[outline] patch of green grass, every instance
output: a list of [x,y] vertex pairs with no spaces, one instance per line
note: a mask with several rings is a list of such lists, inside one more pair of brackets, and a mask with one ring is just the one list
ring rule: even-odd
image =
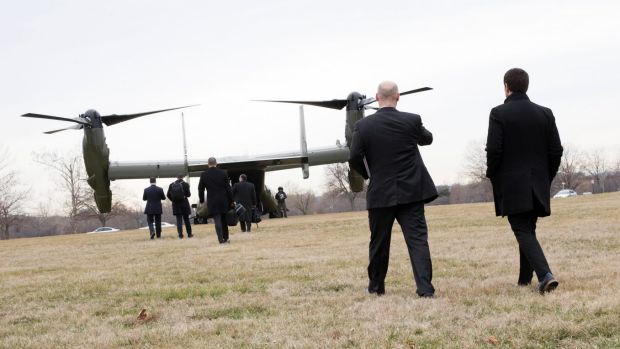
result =
[[175,288],[153,289],[135,291],[131,294],[134,298],[153,300],[163,300],[167,301],[191,299],[196,298],[201,298],[207,296],[214,298],[219,297],[229,292],[229,288],[222,286],[189,285],[191,286],[184,286]]
[[16,319],[10,321],[9,324],[13,325],[17,325],[21,326],[37,324],[42,322],[43,321],[39,318],[27,316],[23,316]]
[[223,318],[238,320],[246,318],[249,319],[253,319],[271,316],[272,312],[269,308],[259,305],[253,304],[255,305],[238,306],[234,306],[212,309],[207,310],[198,313],[191,316],[191,318],[197,320],[204,319],[213,320]]
[[332,284],[322,287],[320,287],[319,290],[325,292],[340,292],[345,291],[343,290],[353,287],[349,284]]

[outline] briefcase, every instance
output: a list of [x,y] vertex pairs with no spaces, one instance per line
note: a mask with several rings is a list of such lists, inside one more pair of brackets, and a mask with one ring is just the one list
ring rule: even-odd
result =
[[235,206],[235,211],[238,218],[240,218],[244,216],[246,212],[246,208],[242,205],[239,203],[238,202]]
[[256,208],[253,208],[252,211],[252,223],[260,223],[262,220],[260,211]]
[[228,226],[236,226],[238,223],[238,217],[235,209],[230,209],[226,214],[226,222]]

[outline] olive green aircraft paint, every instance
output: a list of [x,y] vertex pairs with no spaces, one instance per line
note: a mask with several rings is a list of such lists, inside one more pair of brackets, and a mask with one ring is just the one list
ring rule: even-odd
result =
[[83,129],[84,134],[82,143],[84,164],[88,176],[87,182],[94,192],[94,199],[100,213],[107,213],[111,211],[112,193],[110,189],[109,170],[110,163],[109,158],[110,151],[107,145],[103,127],[103,125],[109,126],[147,115],[168,111],[190,107],[195,105],[188,106],[131,114],[124,114],[120,115],[114,114],[102,116],[94,109],[87,110],[84,114],[80,114],[78,118],[72,118],[60,117],[42,114],[31,113],[23,114],[22,117],[38,118],[72,122],[77,124],[69,127],[45,132],[47,134],[51,134],[62,131],[72,129]]
[[[199,160],[190,161],[184,160],[141,162],[109,162],[110,151],[106,143],[103,125],[109,126],[146,115],[190,107],[186,106],[133,114],[99,116],[98,112],[91,109],[75,118],[60,117],[41,114],[28,113],[21,116],[72,122],[77,125],[45,132],[49,134],[71,129],[84,129],[83,146],[83,159],[88,177],[87,182],[94,191],[94,198],[100,213],[106,213],[111,211],[112,194],[109,181],[119,179],[134,179],[154,177],[174,178],[181,173],[191,176],[199,176],[207,167],[207,161]],[[248,175],[248,181],[254,183],[263,213],[273,213],[277,211],[277,203],[264,183],[265,172],[301,167],[304,178],[309,176],[309,166],[347,162],[355,123],[363,117],[368,105],[376,101],[374,97],[368,98],[354,91],[345,99],[337,99],[326,101],[268,101],[311,105],[339,110],[347,107],[346,112],[345,135],[346,142],[343,146],[339,141],[335,146],[315,149],[307,149],[303,112],[300,108],[301,151],[270,154],[249,158],[238,158],[218,159],[219,166],[227,171],[234,184],[241,173]],[[361,175],[352,169],[348,174],[351,191],[359,192],[363,190],[364,180]],[[202,205],[196,209],[198,216],[206,221],[208,214],[207,205]],[[433,88],[426,87],[399,93],[403,95],[430,90]]]
[[94,191],[94,198],[99,211],[103,213],[111,212],[112,200],[112,193],[110,189],[110,180],[108,179],[109,157],[110,152],[105,139],[103,128],[85,128],[83,142],[83,157],[86,170],[88,177],[87,181],[89,185]]

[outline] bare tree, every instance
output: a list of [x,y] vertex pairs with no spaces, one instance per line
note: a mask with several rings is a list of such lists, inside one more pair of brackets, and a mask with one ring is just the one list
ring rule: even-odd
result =
[[472,190],[460,190],[458,195],[463,195],[464,202],[470,202],[491,201],[493,198],[491,181],[486,177],[487,163],[484,141],[470,141],[466,148],[463,170],[464,175],[468,178],[469,182],[467,189],[474,189]]
[[465,175],[471,182],[488,181],[486,174],[487,165],[485,147],[484,141],[470,141],[466,148],[465,157],[463,167],[463,171]]
[[366,189],[365,183],[363,192],[353,192],[350,187],[349,172],[349,166],[345,163],[335,163],[327,166],[325,171],[327,176],[326,191],[325,196],[332,198],[337,198],[342,197],[346,198],[350,205],[351,210],[355,210],[355,201],[360,195],[364,193]]
[[115,217],[127,214],[128,208],[119,201],[114,201],[111,208],[110,212],[106,213],[101,213],[98,209],[94,200],[95,199],[86,201],[84,205],[86,209],[80,213],[81,217],[86,219],[92,217],[96,217],[99,221],[101,226],[107,226],[107,221]]
[[33,160],[55,171],[60,178],[60,187],[66,191],[67,196],[66,205],[70,228],[73,233],[77,233],[77,225],[82,213],[88,209],[87,203],[92,197],[91,193],[88,189],[89,187],[85,180],[85,176],[83,164],[79,155],[62,156],[55,153],[33,153]]
[[564,146],[564,148],[557,176],[557,180],[561,183],[563,189],[570,189],[575,190],[580,186],[583,176],[581,170],[583,167],[583,158],[581,153],[570,145]]
[[585,154],[585,160],[583,165],[583,169],[587,174],[591,176],[594,181],[598,184],[598,192],[605,192],[605,180],[608,170],[608,166],[604,157],[602,149],[596,149],[589,152]]
[[10,239],[10,229],[18,223],[22,210],[22,204],[29,192],[29,189],[24,189],[17,179],[17,175],[15,171],[9,169],[9,160],[8,151],[4,149],[0,151],[0,239]]
[[291,184],[287,185],[289,193],[288,198],[288,202],[291,202],[294,208],[300,211],[301,214],[306,215],[310,213],[311,207],[315,200],[315,196],[314,192],[310,189],[306,190],[302,190],[294,185]]

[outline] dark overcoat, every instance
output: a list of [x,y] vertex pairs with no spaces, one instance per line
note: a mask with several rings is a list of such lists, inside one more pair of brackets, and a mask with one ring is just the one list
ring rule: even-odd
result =
[[208,169],[201,174],[198,188],[200,204],[205,202],[204,191],[207,191],[206,201],[208,210],[210,215],[225,214],[230,209],[230,205],[233,201],[229,178],[228,177],[226,171],[214,167]]
[[416,202],[429,202],[437,198],[437,191],[433,181],[425,166],[419,151],[418,145],[428,145],[432,143],[433,139],[432,133],[425,129],[419,115],[399,111],[391,107],[384,107],[374,114],[355,122],[349,161],[350,166],[365,178],[370,179],[367,191],[367,209],[387,207]]
[[146,214],[162,214],[162,207],[161,200],[165,200],[166,197],[162,188],[158,186],[154,185],[150,185],[150,186],[144,189],[143,197],[143,201],[147,201],[146,206],[144,212]]
[[[191,208],[189,202],[187,198],[191,196],[190,187],[188,183],[180,179],[176,180],[176,181],[170,184],[166,195],[172,203],[173,215],[191,215]],[[181,201],[176,202],[171,199],[171,188],[173,183],[182,182],[183,189],[185,194],[185,199]]]
[[232,193],[234,201],[243,205],[248,211],[257,204],[255,186],[251,183],[247,181],[240,181],[242,182],[235,183],[232,188]]
[[492,181],[496,215],[503,216],[521,213],[534,210],[541,217],[550,215],[550,184],[557,173],[563,151],[558,131],[552,111],[548,108],[536,104],[530,101],[527,95],[523,93],[512,93],[503,104],[492,109],[490,115],[487,141],[486,145],[487,159],[487,169],[486,176]]

